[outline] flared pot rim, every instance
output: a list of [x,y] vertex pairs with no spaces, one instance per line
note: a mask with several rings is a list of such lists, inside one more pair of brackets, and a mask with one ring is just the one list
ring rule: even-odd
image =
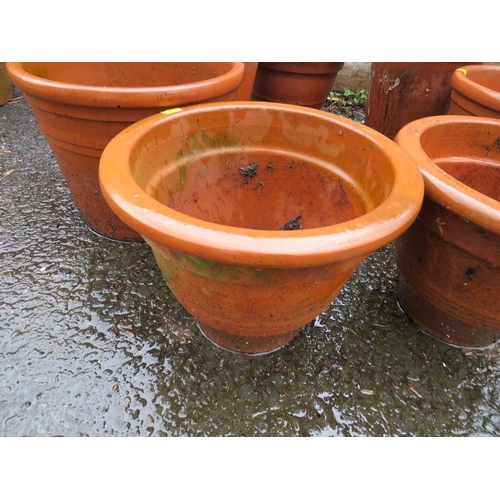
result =
[[496,78],[500,79],[500,65],[491,65],[466,65],[456,69],[453,73],[451,79],[452,90],[486,107],[500,112],[500,93],[477,82],[475,78],[484,74],[493,74]]
[[[319,110],[288,104],[253,101],[238,101],[193,105],[168,114],[155,114],[132,125],[116,136],[106,147],[101,158],[99,173],[101,186],[105,199],[113,210],[147,240],[210,260],[232,264],[261,267],[308,267],[327,264],[344,259],[354,259],[366,255],[392,241],[409,227],[418,214],[423,200],[424,187],[422,178],[415,164],[398,145],[380,133],[352,120]],[[354,219],[336,225],[297,231],[272,231],[226,226],[204,221],[182,214],[160,203],[143,191],[135,181],[129,169],[130,159],[136,141],[169,122],[190,115],[194,118],[201,113],[223,113],[237,108],[241,110],[255,110],[270,109],[276,112],[315,115],[327,125],[339,125],[372,141],[385,150],[394,172],[394,186],[385,200],[373,210]],[[115,180],[120,177],[119,187]]]
[[423,134],[430,133],[434,130],[448,130],[455,125],[463,124],[473,127],[479,124],[497,130],[494,134],[500,136],[500,120],[492,118],[463,115],[441,115],[418,119],[409,123],[401,128],[394,140],[413,158],[423,175],[425,187],[425,195],[442,206],[467,220],[495,233],[500,234],[500,202],[472,188],[458,180],[437,165],[424,149],[421,142]]
[[115,87],[84,85],[62,82],[43,78],[32,74],[25,70],[23,66],[27,62],[7,62],[7,70],[12,83],[23,92],[38,98],[65,104],[80,106],[111,108],[122,107],[126,108],[165,107],[175,105],[188,105],[194,102],[201,102],[211,100],[237,90],[244,78],[244,62],[229,62],[232,66],[229,71],[217,76],[196,82],[176,85],[143,87]]

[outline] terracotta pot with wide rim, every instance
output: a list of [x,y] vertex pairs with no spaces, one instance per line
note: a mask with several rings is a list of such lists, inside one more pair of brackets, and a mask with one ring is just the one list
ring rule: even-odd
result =
[[450,80],[455,69],[469,63],[459,62],[373,62],[371,67],[365,124],[393,139],[399,130],[408,123],[420,118],[446,114],[450,105],[451,85]]
[[344,62],[259,62],[253,90],[252,99],[258,101],[277,102],[304,106],[321,109],[333,87],[337,73],[343,68]]
[[468,65],[455,70],[451,79],[451,102],[449,107],[448,114],[482,116],[500,119],[500,65]]
[[399,276],[397,295],[403,310],[427,333],[450,344],[465,347],[486,347],[497,341],[500,337],[500,121],[495,119],[449,115],[416,120],[402,128],[394,140],[415,160],[423,175],[425,183],[425,199],[418,218],[408,231],[397,241],[396,254]]
[[201,330],[215,343],[229,350],[248,353],[262,353],[272,351],[286,344],[296,336],[301,328],[323,311],[335,298],[355,267],[374,250],[390,242],[405,230],[415,219],[423,197],[423,180],[416,166],[394,142],[361,124],[317,110],[279,103],[237,102],[193,106],[144,119],[117,135],[106,147],[100,162],[100,179],[104,197],[120,218],[142,235],[151,248],[170,288],[182,305],[198,320]]
[[100,155],[111,138],[132,123],[167,108],[203,102],[233,100],[244,76],[244,64],[227,62],[219,63],[49,63],[45,62],[28,63],[15,62],[6,65],[13,83],[20,89],[32,108],[38,123],[56,158],[77,206],[87,226],[98,234],[121,241],[143,241],[134,230],[123,223],[109,208],[102,196],[98,180],[98,170]]

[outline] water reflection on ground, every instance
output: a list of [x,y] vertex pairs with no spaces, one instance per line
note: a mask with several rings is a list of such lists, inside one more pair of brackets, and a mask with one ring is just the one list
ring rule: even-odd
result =
[[194,321],[170,293],[147,246],[109,241],[90,232],[80,219],[59,170],[25,100],[18,97],[0,108],[1,195],[0,354],[0,436],[489,436],[499,436],[500,423],[498,350],[468,351],[446,345],[420,332],[398,307],[394,293],[396,275],[392,244],[371,255],[357,270],[335,302],[287,346],[272,354],[252,357],[230,353],[216,347],[198,332]]

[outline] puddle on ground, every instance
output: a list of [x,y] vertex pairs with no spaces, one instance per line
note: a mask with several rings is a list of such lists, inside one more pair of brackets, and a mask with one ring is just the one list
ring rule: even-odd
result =
[[61,174],[25,100],[17,98],[0,108],[0,259],[0,436],[469,436],[497,436],[500,432],[499,376],[499,349],[466,351],[442,343],[420,332],[398,307],[395,297],[396,272],[392,244],[371,255],[355,272],[335,302],[287,346],[272,354],[250,357],[220,350],[196,331],[195,322],[170,293],[147,245],[109,241],[94,234],[82,223]]

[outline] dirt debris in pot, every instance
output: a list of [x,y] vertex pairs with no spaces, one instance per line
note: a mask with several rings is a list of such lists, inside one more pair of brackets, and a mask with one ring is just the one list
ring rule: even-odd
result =
[[299,221],[300,217],[301,219],[301,214],[299,213],[296,217],[288,221],[284,226],[279,229],[282,230],[298,230],[302,229],[302,227]]
[[247,166],[241,167],[239,169],[240,174],[244,177],[243,178],[244,183],[248,183],[248,179],[251,178],[255,177],[257,173],[258,164],[254,162],[250,162]]

